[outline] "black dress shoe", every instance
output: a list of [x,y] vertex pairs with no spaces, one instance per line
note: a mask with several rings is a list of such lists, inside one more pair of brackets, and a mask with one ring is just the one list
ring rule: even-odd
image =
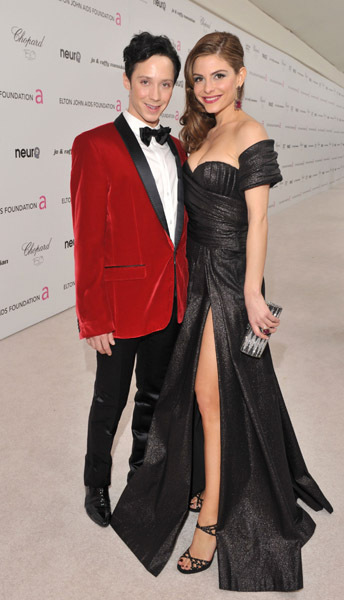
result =
[[88,515],[95,523],[102,527],[107,527],[110,522],[111,512],[109,495],[108,491],[108,487],[102,487],[98,488],[92,487],[88,487],[86,493],[85,504],[85,508]]

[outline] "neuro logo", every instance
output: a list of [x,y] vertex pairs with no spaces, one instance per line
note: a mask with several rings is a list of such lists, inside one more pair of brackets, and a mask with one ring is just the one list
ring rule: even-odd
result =
[[61,49],[60,50],[60,58],[68,59],[80,63],[81,59],[81,53],[78,51],[72,51]]
[[153,0],[153,5],[157,6],[159,8],[163,9],[165,12],[166,8],[166,2],[162,0]]
[[33,158],[39,159],[40,155],[40,149],[39,147],[35,147],[33,148],[20,148],[22,149],[16,148],[15,151],[15,158],[30,158],[35,157]]

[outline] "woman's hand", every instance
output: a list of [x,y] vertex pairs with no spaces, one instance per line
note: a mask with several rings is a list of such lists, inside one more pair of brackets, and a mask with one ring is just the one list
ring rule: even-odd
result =
[[276,332],[278,326],[280,321],[277,317],[273,316],[266,303],[262,294],[245,294],[245,303],[248,315],[249,322],[254,333],[259,337],[263,339],[269,339],[269,335]]

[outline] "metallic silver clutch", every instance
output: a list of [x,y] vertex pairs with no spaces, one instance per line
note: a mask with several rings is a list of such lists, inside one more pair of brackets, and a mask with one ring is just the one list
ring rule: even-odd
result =
[[[266,346],[268,341],[267,339],[263,339],[255,335],[252,329],[250,324],[248,324],[243,342],[240,351],[252,357],[256,358],[260,358]],[[279,317],[282,311],[282,307],[279,306],[270,302],[266,302],[267,305],[272,314],[276,317]]]

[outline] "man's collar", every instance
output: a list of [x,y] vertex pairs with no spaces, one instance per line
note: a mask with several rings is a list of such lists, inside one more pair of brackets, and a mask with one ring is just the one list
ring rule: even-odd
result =
[[[129,110],[124,110],[123,115],[125,118],[128,124],[136,136],[140,136],[140,128],[147,126],[148,125],[127,111]],[[150,127],[153,129],[159,129],[160,125],[158,122],[158,125],[154,127]]]

